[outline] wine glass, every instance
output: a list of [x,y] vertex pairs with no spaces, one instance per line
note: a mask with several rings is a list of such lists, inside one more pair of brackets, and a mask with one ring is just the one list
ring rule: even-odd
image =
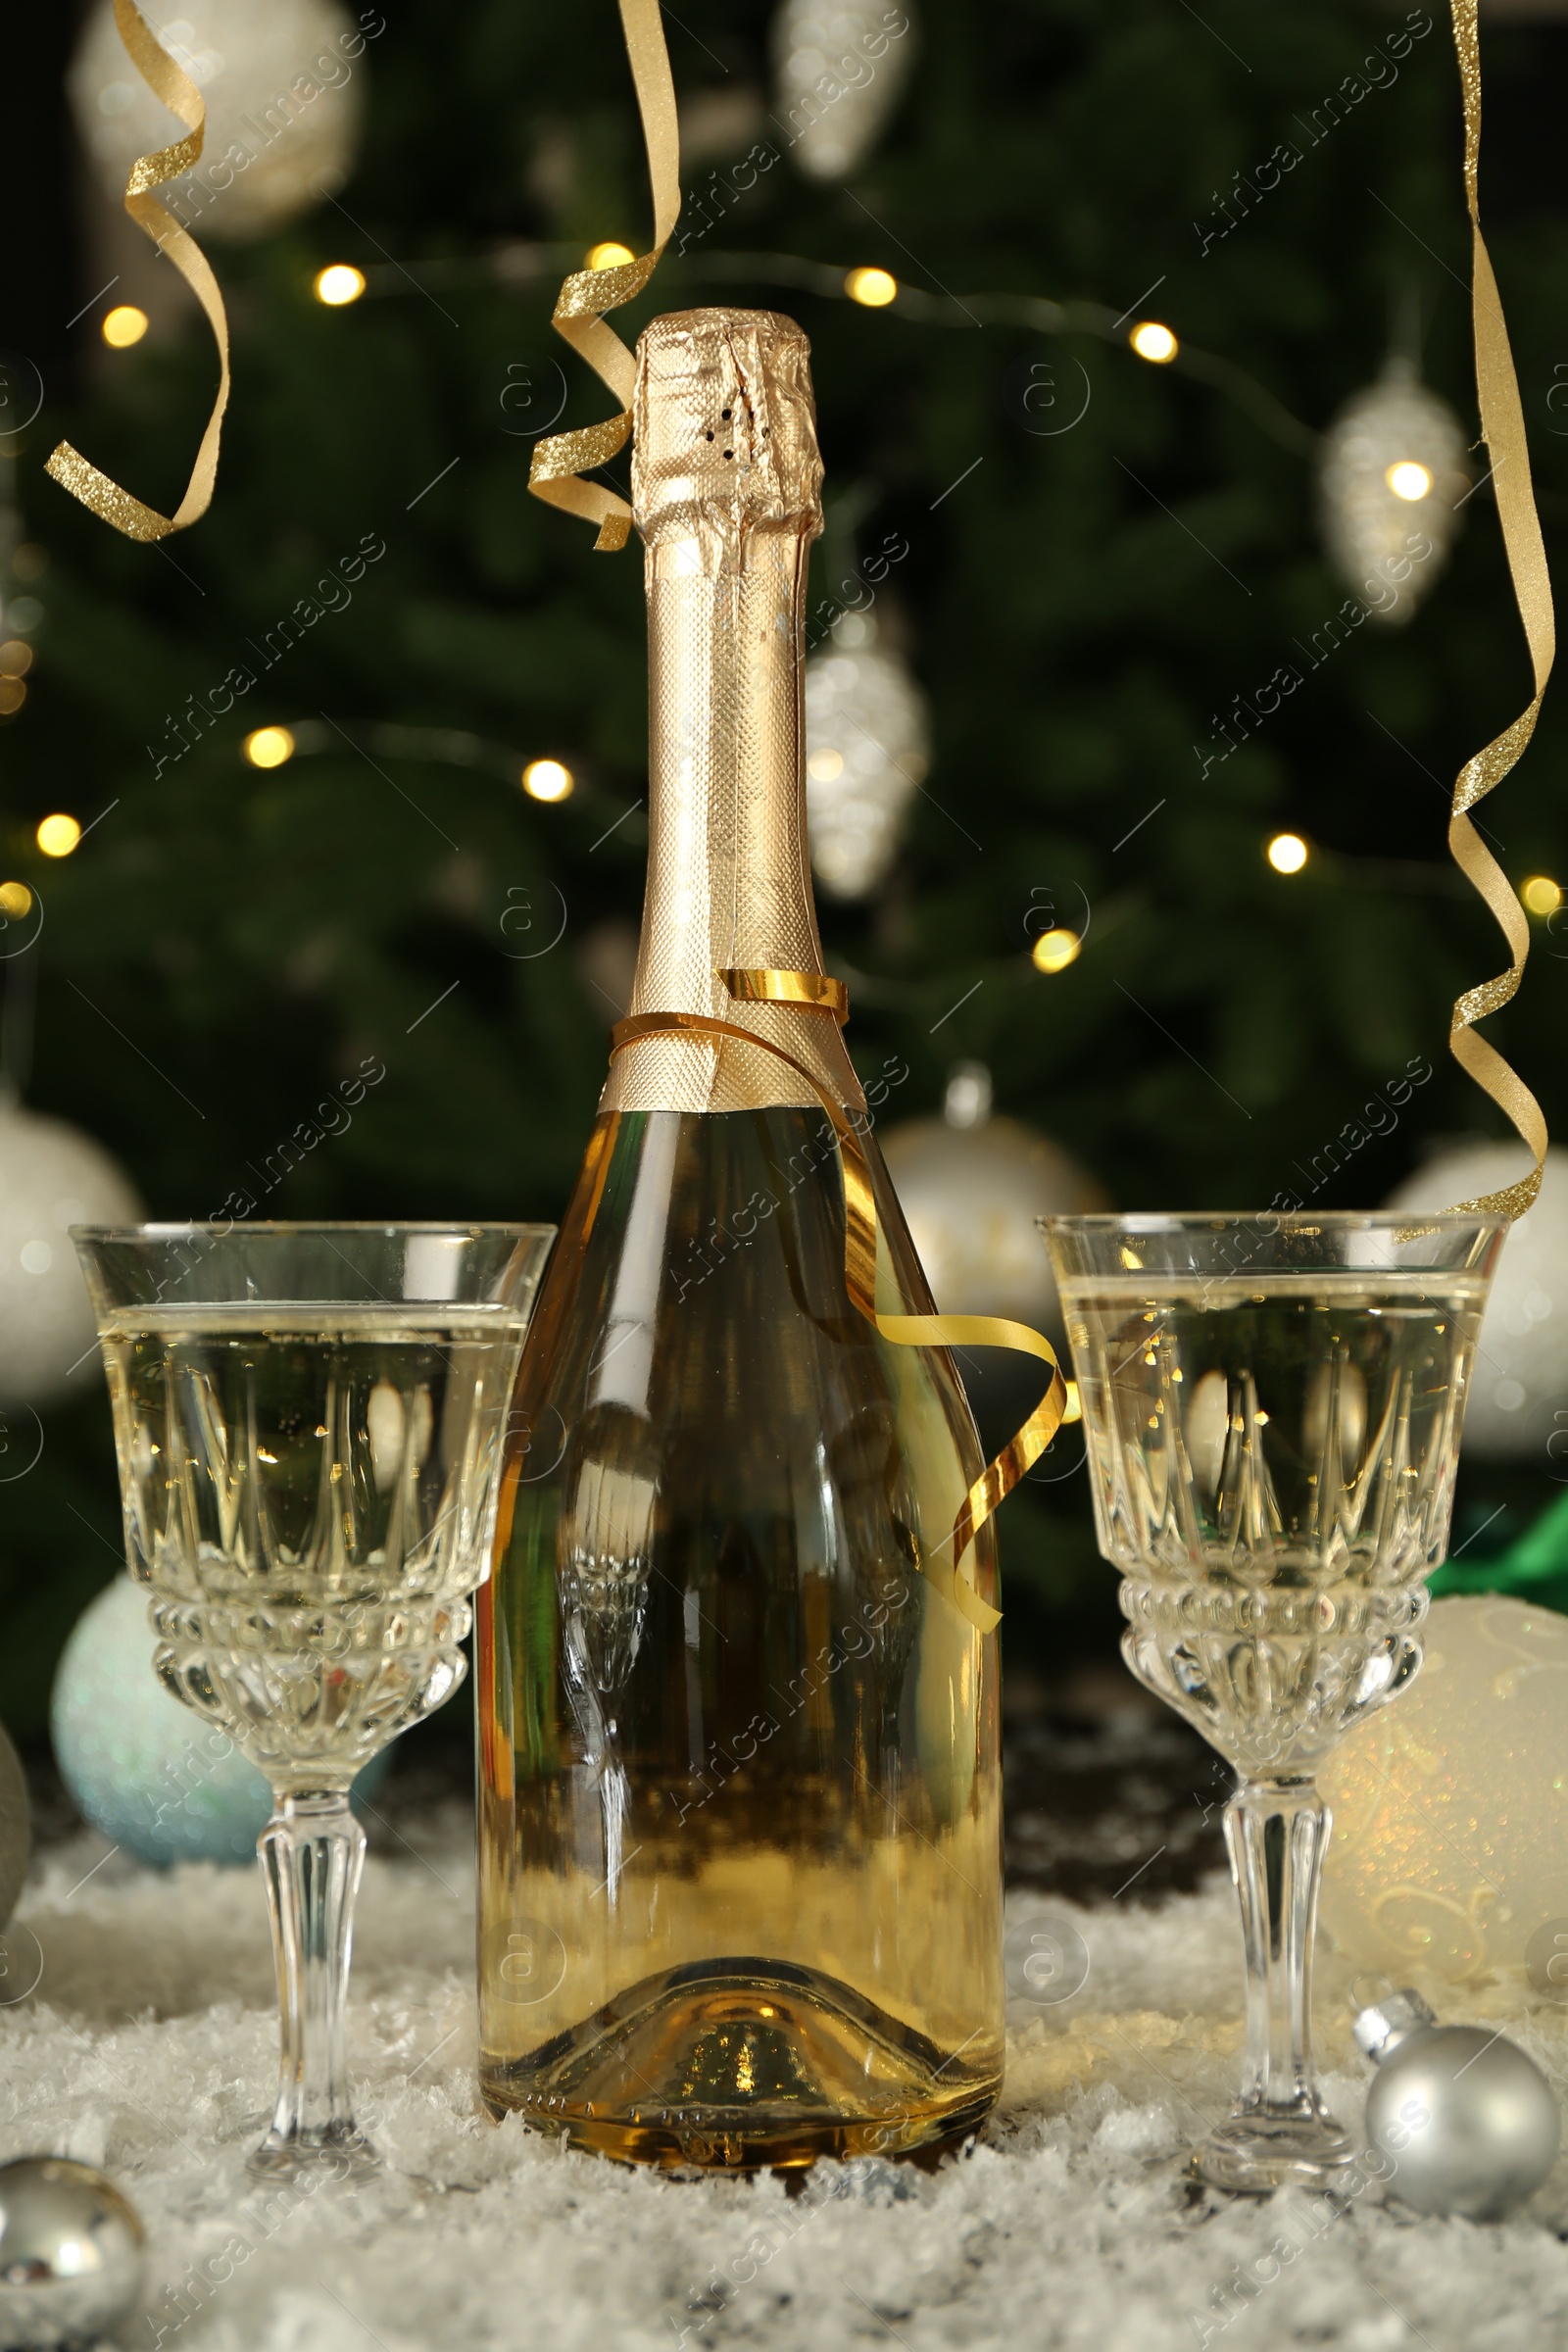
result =
[[367,1839],[349,1805],[350,1783],[368,1757],[442,1702],[464,1677],[470,1592],[487,1576],[497,1521],[504,1421],[538,1280],[555,1229],[543,1226],[224,1224],[74,1229],[109,1374],[129,1572],[151,1589],[156,1671],[169,1690],[228,1736],[270,1782],[275,1809],[258,1843],[271,1921],[281,2021],[281,2068],[275,2113],[249,2168],[270,2178],[324,2162],[339,2172],[374,2169],[377,2159],[350,2113],[342,2028],[353,1912]]
[[1500,1217],[1463,1211],[1426,1216],[1320,1212],[1254,1216],[1105,1215],[1045,1219],[1079,1386],[1100,1550],[1122,1571],[1123,1652],[1134,1674],[1195,1726],[1235,1767],[1240,1785],[1224,1815],[1227,1846],[1241,1904],[1247,1970],[1247,2027],[1241,2098],[1195,2157],[1200,2175],[1221,2188],[1332,2187],[1354,2161],[1349,2138],[1319,2098],[1310,2045],[1310,1975],[1318,1885],[1332,1818],[1313,1782],[1318,1763],[1354,1724],[1408,1684],[1421,1664],[1426,1576],[1445,1557],[1463,1408],[1485,1300],[1506,1226]]

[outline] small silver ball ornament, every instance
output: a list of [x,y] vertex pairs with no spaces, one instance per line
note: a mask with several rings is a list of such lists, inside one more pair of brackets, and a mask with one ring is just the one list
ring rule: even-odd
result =
[[142,2225],[132,2206],[107,2178],[90,2167],[60,2157],[26,2157],[0,2165],[0,2345],[6,2351],[90,2345],[122,2323],[134,2307],[143,2284],[145,2239]]
[[1480,2026],[1440,2026],[1421,1996],[1406,1988],[1360,2012],[1353,2023],[1354,2038],[1379,2068],[1367,2093],[1366,2136],[1394,2160],[1388,2185],[1402,2202],[1425,2215],[1457,2215],[1476,2221],[1498,2221],[1527,2201],[1549,2174],[1559,2149],[1560,2120],[1556,2099],[1544,2076],[1515,2043]]

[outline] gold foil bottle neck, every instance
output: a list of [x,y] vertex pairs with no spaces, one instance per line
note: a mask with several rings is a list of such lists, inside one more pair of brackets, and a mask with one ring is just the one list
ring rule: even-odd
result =
[[[784,1049],[846,1106],[863,1108],[863,1098],[834,1018],[793,1004],[734,1000],[722,975],[736,969],[821,973],[824,969],[811,894],[804,795],[803,622],[808,542],[821,530],[820,479],[807,339],[793,321],[768,313],[710,309],[657,318],[639,339],[632,480],[635,522],[645,541],[650,658],[650,848],[642,939],[630,1013],[716,1017]],[[736,1040],[650,1035],[614,1055],[603,1099],[605,1110],[725,1112],[787,1105],[818,1109],[816,1091],[775,1058]]]
[[631,498],[637,528],[650,551],[670,551],[673,565],[711,573],[739,569],[757,536],[808,540],[820,533],[822,466],[817,447],[808,339],[796,322],[780,315],[751,310],[706,309],[659,317],[638,341]]

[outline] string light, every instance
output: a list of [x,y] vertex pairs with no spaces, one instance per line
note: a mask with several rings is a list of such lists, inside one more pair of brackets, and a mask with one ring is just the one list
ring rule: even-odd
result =
[[595,244],[585,257],[585,267],[592,271],[601,271],[620,268],[632,262],[635,258],[630,248],[617,240],[607,240]]
[[1146,320],[1135,326],[1129,337],[1131,348],[1142,358],[1151,363],[1162,365],[1173,361],[1179,350],[1178,339],[1169,327],[1157,321]]
[[899,291],[898,280],[885,270],[873,267],[859,267],[851,270],[844,279],[845,290],[852,300],[865,307],[878,308],[885,307],[894,301]]
[[575,780],[569,768],[560,761],[552,759],[530,760],[524,767],[520,779],[524,790],[531,797],[543,803],[556,803],[568,798],[574,788]]
[[1539,874],[1528,877],[1522,886],[1520,895],[1527,909],[1537,915],[1549,916],[1563,905],[1564,893],[1560,885],[1548,876]]
[[46,816],[39,824],[36,831],[37,846],[44,855],[53,858],[67,858],[74,851],[81,837],[82,829],[78,821],[69,814],[58,812]]
[[110,310],[102,321],[101,332],[103,341],[113,349],[125,349],[139,342],[148,330],[149,320],[146,313],[135,305],[119,305]]
[[367,281],[363,272],[352,265],[334,264],[323,268],[315,278],[313,288],[317,300],[327,307],[343,307],[356,301],[365,293]]
[[1044,932],[1035,942],[1032,951],[1032,962],[1042,973],[1054,974],[1066,968],[1077,959],[1082,948],[1081,937],[1068,928],[1058,927]]
[[1428,467],[1416,461],[1399,461],[1387,467],[1385,478],[1391,491],[1402,500],[1413,503],[1424,499],[1433,487],[1433,476]]
[[[937,294],[901,284],[883,270],[869,273],[880,291],[871,308],[898,300],[902,317],[935,326],[970,331],[975,323],[1021,326],[1050,335],[1072,331],[1132,347],[1123,325],[1125,314],[1104,303],[1013,292]],[[1246,409],[1250,419],[1284,447],[1316,463],[1321,455],[1322,433],[1290,412],[1262,380],[1231,359],[1196,345],[1179,346],[1173,332],[1156,321],[1143,321],[1158,336],[1160,360],[1172,360],[1182,348],[1212,388]],[[827,299],[863,299],[858,290],[864,272],[799,255],[728,252],[719,248],[687,257],[693,277],[734,283],[738,261],[748,280],[808,291]],[[438,264],[426,263],[421,275],[454,278],[475,269],[485,269],[510,289],[537,278],[553,278],[558,269],[557,248],[507,240],[484,254],[451,255]],[[419,291],[389,276],[379,291],[390,299]]]
[[254,766],[263,769],[272,769],[286,762],[295,754],[295,738],[288,728],[270,724],[253,731],[245,737],[242,748],[245,759]]
[[24,677],[30,667],[33,660],[32,648],[21,639],[12,639],[0,644],[0,675],[13,678]]
[[26,885],[17,880],[10,880],[0,884],[0,914],[8,920],[21,920],[30,912],[33,903],[33,895]]
[[20,678],[13,676],[0,676],[0,717],[9,717],[22,708],[26,698],[27,689]]
[[1268,862],[1275,871],[1282,874],[1293,874],[1300,871],[1306,864],[1309,853],[1307,843],[1300,837],[1293,833],[1282,833],[1273,837],[1267,845],[1266,854]]

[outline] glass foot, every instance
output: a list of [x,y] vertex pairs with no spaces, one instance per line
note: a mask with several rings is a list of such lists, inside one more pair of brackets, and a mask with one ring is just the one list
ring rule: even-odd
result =
[[1274,2117],[1243,2109],[1218,2128],[1193,2156],[1193,2170],[1200,2179],[1224,2191],[1264,2194],[1288,2186],[1334,2191],[1354,2168],[1355,2151],[1347,2133],[1333,2117],[1319,2107],[1314,2113]]
[[352,2124],[330,2127],[318,2133],[299,2134],[270,2130],[245,2161],[250,2175],[270,2180],[290,2180],[305,2174],[331,2179],[362,2179],[380,2173],[383,2162],[371,2144]]

